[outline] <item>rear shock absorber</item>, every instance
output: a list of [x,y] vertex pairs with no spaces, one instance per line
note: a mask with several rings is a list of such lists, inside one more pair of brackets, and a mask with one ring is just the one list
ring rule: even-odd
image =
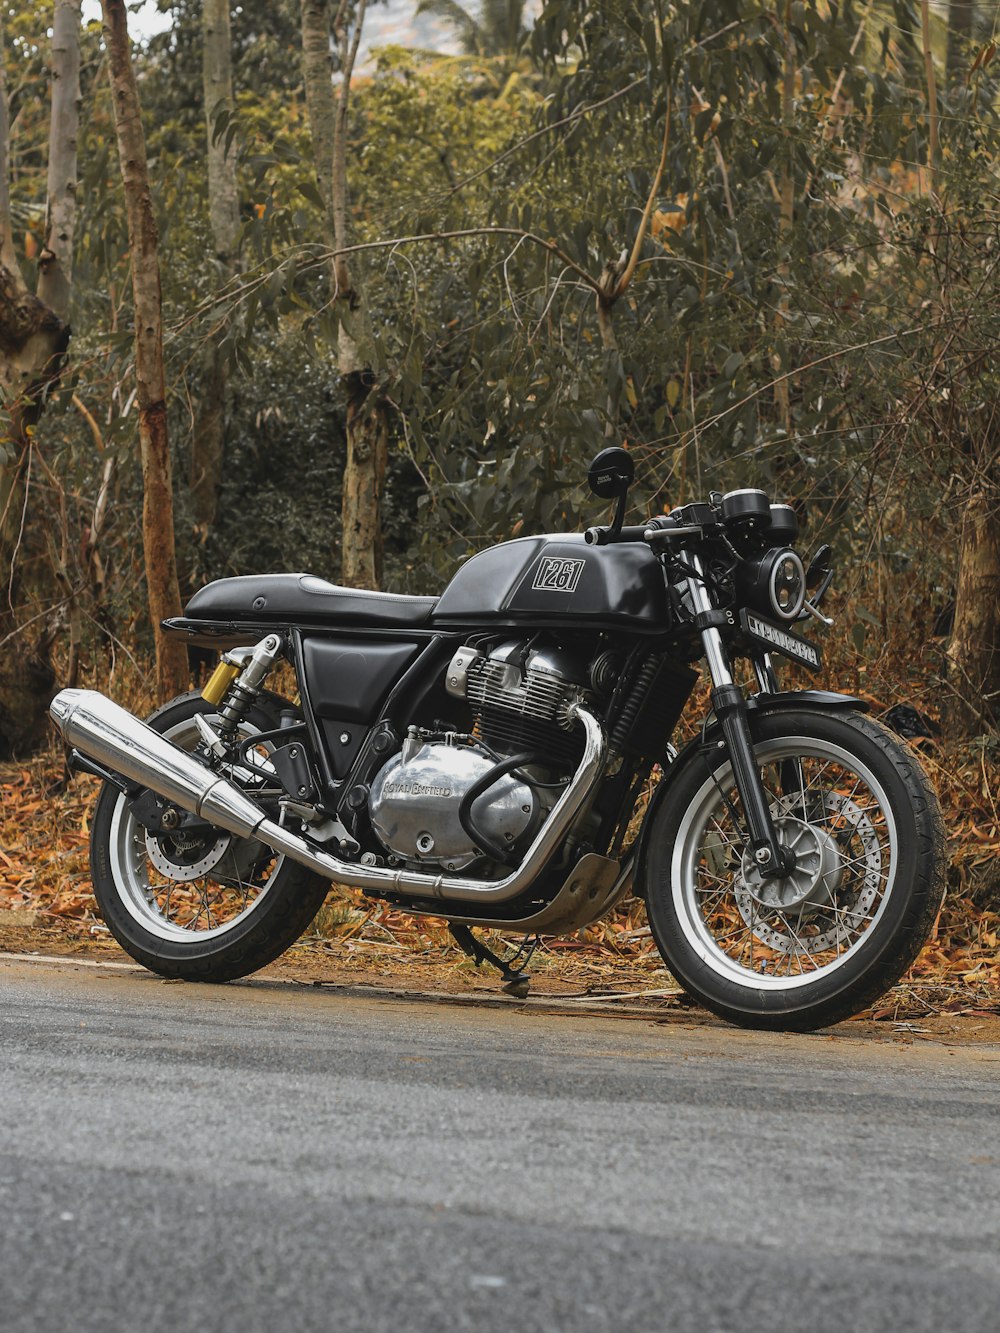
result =
[[[221,704],[219,711],[220,724],[218,730],[220,736],[228,741],[232,739],[239,725],[257,698],[263,684],[282,648],[282,640],[279,634],[270,634],[257,643],[239,675],[220,699],[210,698],[209,702]],[[206,687],[203,697],[208,697],[207,691],[215,679],[214,674]],[[234,664],[224,662],[231,671]]]

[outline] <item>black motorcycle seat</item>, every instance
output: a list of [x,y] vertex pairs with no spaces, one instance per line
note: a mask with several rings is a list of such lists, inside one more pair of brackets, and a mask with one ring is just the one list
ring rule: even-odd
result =
[[211,582],[194,594],[185,608],[185,618],[208,621],[257,621],[292,623],[303,621],[329,620],[356,625],[401,628],[415,628],[427,625],[438,598],[409,596],[341,587],[304,572],[230,577]]

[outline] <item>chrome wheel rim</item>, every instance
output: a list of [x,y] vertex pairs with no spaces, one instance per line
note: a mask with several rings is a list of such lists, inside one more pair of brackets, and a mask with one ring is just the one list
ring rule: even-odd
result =
[[797,841],[804,851],[797,880],[763,882],[739,835],[742,820],[729,764],[704,781],[682,818],[671,859],[671,892],[676,918],[687,943],[719,976],[750,990],[784,989],[805,986],[838,970],[864,948],[889,901],[898,865],[898,831],[885,791],[867,765],[842,747],[813,737],[782,737],[754,747],[771,812],[782,841]]
[[[173,853],[150,849],[150,834],[133,816],[130,803],[123,795],[116,801],[111,820],[109,847],[112,874],[121,904],[142,928],[164,942],[203,942],[228,934],[260,908],[284,859],[254,840],[240,839],[217,830],[217,837],[206,839],[202,858],[195,850],[190,854],[191,870],[205,865],[205,872],[180,880],[165,873]],[[201,738],[194,720],[188,720],[164,731],[163,735],[183,750],[194,751]],[[254,734],[256,729],[244,724],[239,733],[242,740]],[[211,723],[218,720],[212,715],[203,715]]]

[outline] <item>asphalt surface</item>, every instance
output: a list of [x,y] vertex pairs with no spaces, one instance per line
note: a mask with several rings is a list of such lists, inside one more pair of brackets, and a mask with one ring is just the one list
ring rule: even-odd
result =
[[353,998],[287,985],[183,986],[123,971],[13,962],[0,956],[0,1330],[134,1330],[435,1330],[996,1330],[1000,1324],[1000,1047],[951,1048],[833,1035],[798,1037],[745,1033],[719,1025],[570,1016]]

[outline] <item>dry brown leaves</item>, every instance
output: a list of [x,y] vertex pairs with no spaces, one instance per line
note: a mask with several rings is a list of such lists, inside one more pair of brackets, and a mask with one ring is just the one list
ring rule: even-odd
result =
[[[895,1019],[928,1013],[1000,1012],[1000,822],[996,802],[996,775],[982,747],[951,748],[924,742],[921,754],[938,788],[949,833],[949,895],[931,938],[904,984],[892,991],[873,1016]],[[79,937],[105,933],[92,895],[88,865],[89,821],[98,786],[94,779],[77,778],[67,783],[60,753],[52,752],[22,764],[0,768],[0,816],[3,830],[0,864],[0,918],[10,924],[32,920],[44,925],[59,923],[66,933]],[[335,889],[298,950],[335,951],[348,967],[395,974],[414,969],[430,984],[467,984],[477,973],[452,942],[443,920],[414,918],[349,890]],[[617,913],[572,937],[545,940],[531,967],[534,976],[597,991],[618,991],[671,985],[646,925],[643,903],[631,898]]]
[[91,890],[88,864],[89,818],[97,788],[96,781],[74,782],[67,787],[60,759],[50,755],[19,766],[0,768],[0,814],[3,846],[0,850],[0,910],[32,912],[46,918],[96,920],[96,908]]

